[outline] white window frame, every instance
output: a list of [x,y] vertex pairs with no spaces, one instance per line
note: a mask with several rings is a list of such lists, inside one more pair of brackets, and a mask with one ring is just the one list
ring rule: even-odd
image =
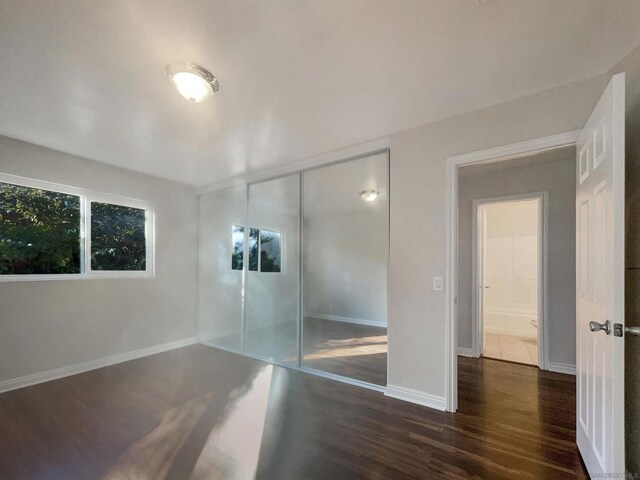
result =
[[[80,273],[62,274],[22,274],[0,275],[0,283],[5,282],[59,280],[97,279],[118,278],[155,278],[155,212],[153,206],[147,202],[116,195],[34,179],[4,173],[0,173],[0,182],[31,188],[39,189],[80,197]],[[144,271],[98,270],[91,270],[91,202],[106,203],[145,210],[146,214],[145,229],[145,250],[146,258]]]

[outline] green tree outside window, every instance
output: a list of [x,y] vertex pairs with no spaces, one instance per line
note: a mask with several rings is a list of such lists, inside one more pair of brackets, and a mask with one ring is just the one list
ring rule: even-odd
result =
[[145,234],[146,210],[98,202],[92,202],[91,207],[91,270],[128,271],[144,271],[146,267],[146,238]]
[[80,197],[34,188],[26,187],[0,182],[0,275],[25,274],[71,274],[80,273]]

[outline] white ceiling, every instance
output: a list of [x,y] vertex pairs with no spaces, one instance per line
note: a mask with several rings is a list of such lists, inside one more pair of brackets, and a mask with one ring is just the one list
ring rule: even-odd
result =
[[[151,174],[200,185],[290,162],[377,138],[411,127],[602,73],[640,42],[640,0],[225,0],[1,0],[0,9],[0,134]],[[166,63],[189,60],[210,69],[220,80],[220,93],[203,104],[189,104],[176,93],[163,75]]]

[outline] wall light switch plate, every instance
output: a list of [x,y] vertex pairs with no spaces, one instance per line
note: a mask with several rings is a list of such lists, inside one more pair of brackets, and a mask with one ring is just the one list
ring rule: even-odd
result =
[[433,291],[443,291],[443,277],[433,277]]

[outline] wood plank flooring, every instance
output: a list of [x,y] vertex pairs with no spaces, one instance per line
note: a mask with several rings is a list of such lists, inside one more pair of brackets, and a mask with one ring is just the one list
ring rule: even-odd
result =
[[247,479],[291,480],[326,479],[586,479],[575,445],[575,382],[572,376],[540,371],[534,367],[484,359],[459,358],[459,412],[451,415],[386,397],[376,392],[268,364],[203,345],[195,345],[0,395],[0,479],[50,479],[78,480]]
[[304,327],[304,366],[310,368],[343,376],[378,385],[386,386],[387,381],[387,328],[306,317]]
[[[304,367],[347,377],[385,387],[387,375],[387,328],[365,325],[309,317],[305,317],[303,333],[304,337]],[[247,329],[245,351],[250,355],[272,360],[285,365],[297,366],[297,327],[294,321],[264,327]],[[210,340],[208,344],[239,352],[241,346],[241,336],[237,334]]]

